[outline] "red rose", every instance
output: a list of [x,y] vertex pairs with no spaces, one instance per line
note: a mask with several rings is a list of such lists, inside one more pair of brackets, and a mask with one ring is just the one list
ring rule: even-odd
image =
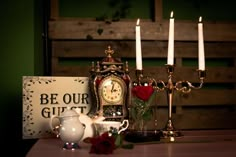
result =
[[136,86],[132,88],[132,94],[138,98],[144,101],[147,101],[153,93],[154,91],[153,87],[151,86]]
[[103,154],[112,154],[114,149],[115,149],[115,140],[113,136],[109,136],[108,133],[109,132],[106,132],[100,136],[96,137],[90,139],[90,141],[92,145],[90,149],[90,153]]

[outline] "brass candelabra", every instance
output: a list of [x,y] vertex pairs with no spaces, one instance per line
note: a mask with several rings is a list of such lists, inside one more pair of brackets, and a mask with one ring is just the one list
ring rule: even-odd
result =
[[167,93],[168,113],[168,118],[167,122],[165,126],[161,131],[160,129],[160,137],[163,138],[178,137],[183,135],[179,130],[175,129],[172,119],[172,111],[173,99],[173,95],[175,90],[179,92],[186,93],[192,92],[190,91],[193,89],[201,89],[203,85],[205,77],[206,77],[206,71],[204,70],[197,70],[199,79],[199,84],[196,86],[191,83],[192,82],[186,81],[178,81],[174,83],[172,79],[173,78],[174,70],[174,65],[166,65],[166,66],[168,77],[167,83],[161,80],[156,81],[154,78],[148,77],[144,77],[143,72],[143,70],[136,70],[136,75],[138,83],[139,82],[143,82],[143,79],[149,81],[150,84],[150,81],[152,85],[158,92],[161,91],[166,91]]

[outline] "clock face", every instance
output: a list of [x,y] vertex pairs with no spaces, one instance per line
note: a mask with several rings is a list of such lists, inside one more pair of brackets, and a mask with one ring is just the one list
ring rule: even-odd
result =
[[113,103],[118,103],[122,101],[124,93],[124,83],[119,79],[115,77],[108,77],[110,78],[106,78],[101,84],[100,88],[100,92],[102,97],[106,102]]

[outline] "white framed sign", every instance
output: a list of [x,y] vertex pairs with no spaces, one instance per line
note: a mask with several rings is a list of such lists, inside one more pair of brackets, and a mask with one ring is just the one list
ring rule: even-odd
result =
[[23,76],[22,82],[22,86],[23,90],[22,93],[23,115],[22,119],[23,123],[22,130],[23,128],[23,139],[42,138],[50,137],[55,136],[51,131],[49,125],[50,117],[53,115],[60,115],[65,109],[70,108],[78,108],[81,113],[88,114],[90,111],[92,106],[91,103],[91,97],[89,89],[89,77],[59,77],[37,76]]

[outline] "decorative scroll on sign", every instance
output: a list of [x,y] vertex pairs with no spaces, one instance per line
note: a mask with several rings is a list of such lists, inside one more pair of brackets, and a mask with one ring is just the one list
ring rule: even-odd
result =
[[37,138],[41,138],[55,136],[51,131],[49,126],[49,122],[52,115],[60,115],[65,109],[70,108],[78,108],[81,113],[88,114],[91,109],[91,97],[89,91],[89,78],[85,77],[61,77],[27,76],[23,76],[23,80],[22,84],[23,88],[23,123],[22,130],[23,128],[23,139]]

